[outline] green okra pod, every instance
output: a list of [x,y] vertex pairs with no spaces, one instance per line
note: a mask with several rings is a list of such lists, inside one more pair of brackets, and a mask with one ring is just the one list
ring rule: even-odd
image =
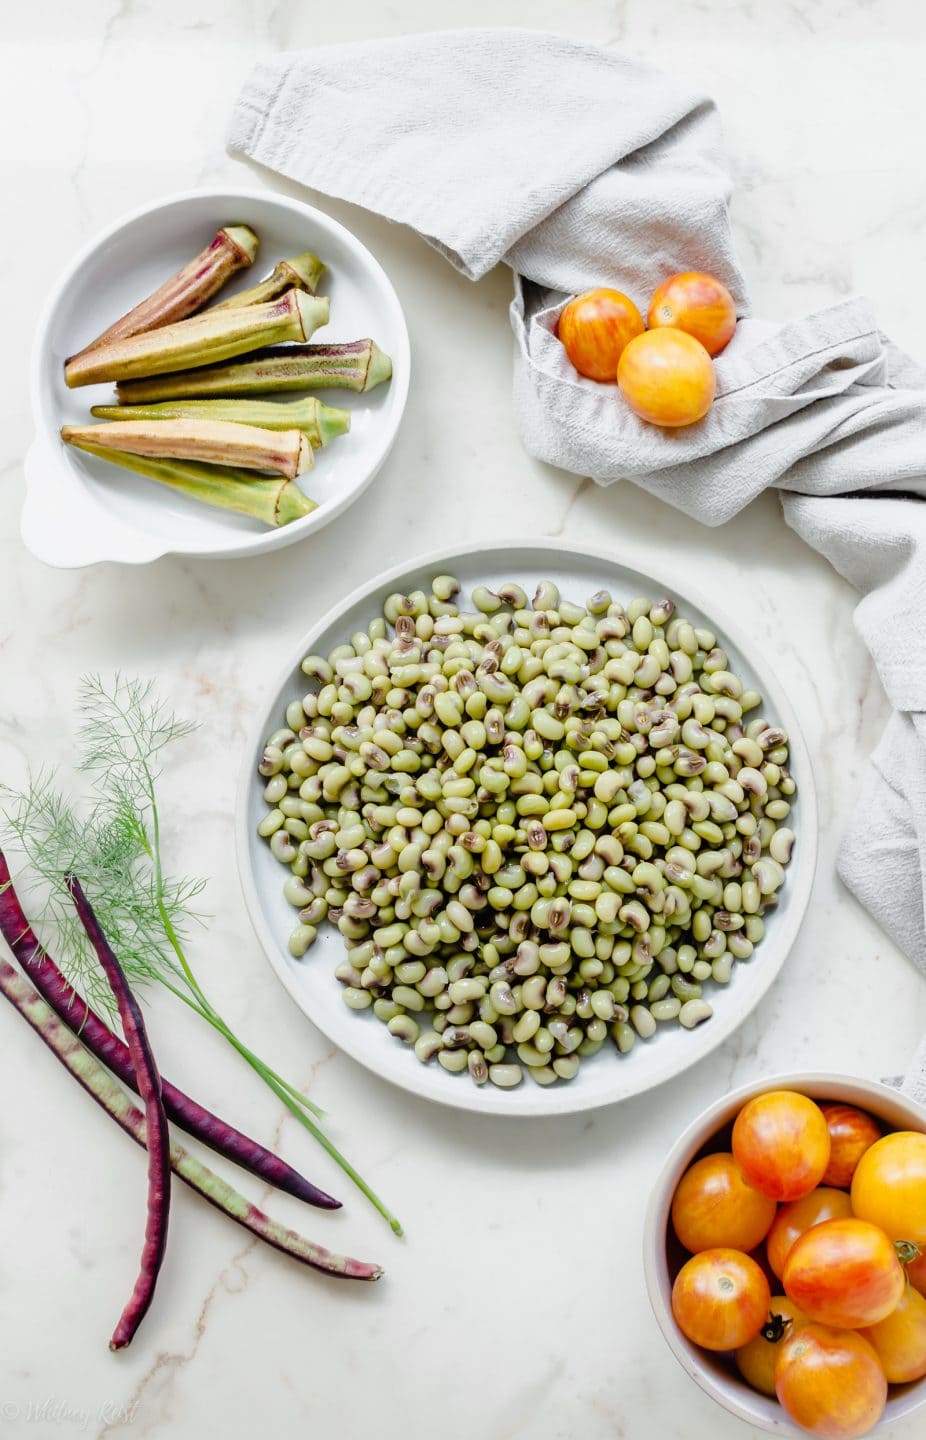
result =
[[257,476],[252,472],[185,460],[154,458],[126,453],[84,441],[74,442],[79,449],[166,485],[190,498],[206,504],[244,514],[273,527],[280,527],[304,517],[317,507],[299,488],[294,481],[283,478]]
[[117,392],[120,403],[141,403],[209,396],[257,395],[279,391],[331,388],[342,388],[359,392],[367,391],[388,380],[392,374],[391,360],[370,338],[358,341],[266,347],[231,363],[210,365],[188,373],[160,374],[149,379],[119,381]]
[[315,397],[305,396],[297,399],[277,400],[208,398],[167,401],[145,405],[93,406],[91,412],[96,419],[115,422],[154,421],[174,419],[225,421],[272,430],[298,429],[306,436],[313,448],[320,448],[350,429],[350,411],[326,405]]
[[324,263],[313,253],[307,251],[291,259],[278,262],[271,274],[258,284],[221,302],[213,308],[219,310],[262,303],[276,298],[288,289],[292,288],[304,290],[311,294],[316,294],[319,282],[326,269]]
[[70,388],[107,381],[121,381],[212,364],[272,342],[308,340],[315,330],[328,322],[329,300],[291,289],[276,301],[220,311],[206,311],[179,322],[96,346],[65,362],[65,381]]

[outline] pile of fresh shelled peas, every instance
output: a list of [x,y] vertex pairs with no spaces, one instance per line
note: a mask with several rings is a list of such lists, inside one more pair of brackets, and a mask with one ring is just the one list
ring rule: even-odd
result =
[[425,590],[387,596],[382,613],[327,656],[308,655],[301,666],[314,688],[286,708],[286,725],[270,736],[259,766],[269,809],[258,830],[290,874],[283,890],[300,915],[289,949],[302,958],[325,918],[337,924],[350,952],[336,970],[347,1006],[372,1012],[420,1058],[500,1087],[566,1080],[611,1037],[622,1056],[668,1022],[692,1028],[712,1015],[702,985],[729,982],[735,962],[750,958],[784,878],[795,837],[786,824],[795,792],[785,733],[756,715],[761,696],[743,687],[711,631],[675,615],[672,600],[635,599],[626,609],[604,590],[574,605],[549,580],[539,584],[531,603],[519,584],[474,588],[471,612],[458,608],[460,584],[442,574]]
[[756,1390],[776,1397],[795,1423],[823,1440],[852,1440],[867,1433],[882,1416],[891,1384],[906,1384],[926,1377],[926,1134],[910,1131],[883,1132],[877,1119],[848,1103],[817,1103],[798,1092],[783,1090],[757,1095],[742,1108],[733,1124],[731,1149],[702,1155],[682,1177],[673,1199],[672,1220],[677,1238],[691,1255],[675,1278],[671,1303],[676,1322],[687,1339],[712,1352],[731,1352],[742,1377]]

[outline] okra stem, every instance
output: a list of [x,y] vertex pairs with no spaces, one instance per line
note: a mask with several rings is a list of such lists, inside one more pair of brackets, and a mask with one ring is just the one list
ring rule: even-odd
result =
[[259,426],[269,430],[299,429],[305,434],[313,448],[322,448],[332,439],[350,429],[350,411],[326,405],[314,397],[306,396],[293,400],[203,399],[168,401],[147,405],[93,406],[91,412],[96,419],[121,422],[154,421],[184,418],[234,422],[239,424]]
[[184,460],[158,459],[130,454],[84,441],[74,442],[79,449],[164,484],[191,498],[216,507],[239,512],[273,527],[281,527],[305,516],[317,507],[292,480],[256,476],[251,472]]
[[289,288],[303,289],[314,296],[326,267],[322,261],[311,252],[307,251],[291,259],[278,262],[270,276],[257,285],[237,294],[215,306],[214,311],[266,302],[277,297]]
[[63,427],[60,436],[67,444],[88,444],[143,456],[185,459],[282,475],[291,479],[311,468],[314,462],[312,449],[307,437],[297,428],[276,431],[251,425],[219,420],[181,418]]
[[190,373],[161,374],[153,378],[119,383],[117,393],[120,403],[143,403],[208,396],[258,395],[267,392],[324,388],[342,388],[360,392],[369,390],[391,378],[392,366],[389,357],[370,339],[343,343],[313,344],[263,348],[241,360],[200,368]]
[[107,381],[118,381],[207,365],[272,342],[308,340],[318,327],[328,322],[329,300],[291,289],[276,301],[215,312],[210,310],[170,325],[97,346],[66,362],[64,375],[69,388]]
[[221,228],[207,247],[185,266],[150,295],[116,321],[81,352],[81,356],[98,346],[183,320],[204,305],[236,271],[252,264],[258,249],[258,236],[247,226],[232,225]]

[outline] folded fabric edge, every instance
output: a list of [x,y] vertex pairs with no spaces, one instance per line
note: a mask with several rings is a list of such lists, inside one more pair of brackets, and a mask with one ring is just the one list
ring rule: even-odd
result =
[[[744,352],[715,361],[718,374],[717,403],[785,372],[791,367],[853,342],[867,342],[858,363],[867,364],[878,359],[881,349],[881,338],[872,303],[866,296],[854,296],[789,322]],[[566,384],[587,393],[588,381],[556,374],[540,365],[530,347],[529,328],[532,323],[557,313],[569,298],[565,295],[528,314],[523,285],[533,283],[516,273],[514,296],[509,309],[510,320],[521,354],[533,371],[542,374],[559,385]],[[845,389],[858,381],[858,376],[847,372]]]
[[[402,188],[374,170],[347,171],[341,162],[329,164],[325,159],[311,159],[312,185],[304,180],[276,149],[281,133],[273,126],[266,126],[258,113],[254,127],[237,127],[228,135],[227,148],[236,155],[271,170],[303,188],[359,207],[391,223],[409,226],[468,280],[478,281],[494,267],[494,261],[484,267],[471,265],[465,255],[457,252],[426,232],[423,227],[423,218],[416,218],[418,199],[414,192]],[[481,241],[467,240],[467,245],[478,251]],[[357,194],[362,187],[364,202],[358,201]]]
[[[575,196],[557,196],[521,235],[500,237],[495,223],[467,230],[464,222],[452,243],[431,233],[434,217],[428,203],[421,204],[421,191],[398,174],[367,167],[355,156],[345,175],[344,151],[338,151],[336,172],[329,167],[325,153],[306,151],[306,136],[277,114],[289,81],[301,63],[318,65],[318,52],[304,48],[258,62],[238,91],[226,139],[227,148],[279,172],[295,182],[375,211],[393,222],[411,226],[470,280],[484,277],[512,248]],[[404,50],[411,42],[432,42],[445,49],[461,40],[490,39],[494,45],[501,38],[541,41],[615,67],[662,79],[660,70],[644,60],[629,59],[613,49],[541,29],[513,26],[473,26],[376,39],[375,46],[384,50]],[[658,128],[651,131],[644,125],[626,153],[618,146],[611,163],[615,164],[660,139],[665,132],[706,107],[715,110],[714,102],[702,92],[684,85],[676,88],[669,116],[660,116]],[[352,41],[323,47],[322,52],[338,52],[347,58],[351,51],[363,52],[368,42]],[[593,181],[596,172],[590,172],[578,185],[576,194]],[[301,162],[294,170],[289,161],[297,154]]]
[[249,154],[260,145],[264,126],[277,102],[287,74],[285,69],[269,61],[261,61],[253,68],[237,95],[232,111],[225,143],[229,150]]

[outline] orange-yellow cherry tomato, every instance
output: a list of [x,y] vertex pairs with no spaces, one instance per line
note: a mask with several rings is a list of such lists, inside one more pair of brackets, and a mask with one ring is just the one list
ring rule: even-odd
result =
[[791,1202],[798,1199],[818,1186],[829,1162],[830,1150],[829,1133],[821,1110],[812,1100],[794,1091],[780,1090],[755,1096],[745,1104],[734,1122],[732,1145],[733,1154],[748,1183],[777,1201]]
[[830,1160],[823,1178],[823,1185],[848,1189],[860,1158],[882,1135],[882,1128],[871,1115],[853,1106],[835,1103],[820,1105],[829,1129],[831,1145]]
[[651,300],[647,321],[649,328],[675,327],[691,335],[703,345],[711,357],[724,349],[732,337],[736,326],[736,311],[733,299],[726,287],[714,277],[700,272],[684,272],[671,277],[658,287]]
[[618,385],[629,406],[642,420],[656,425],[675,428],[689,425],[703,418],[713,402],[716,388],[716,378],[710,356],[701,344],[682,330],[667,328],[648,331],[631,340],[622,353],[617,370]]
[[851,1190],[853,1210],[859,1216],[881,1227],[892,1240],[904,1240],[926,1248],[926,1133],[899,1131],[884,1135],[863,1154],[856,1169]]
[[760,1244],[767,1234],[776,1214],[775,1202],[746,1184],[731,1153],[715,1153],[703,1157],[692,1165],[679,1182],[672,1204],[672,1219],[676,1234],[684,1247],[693,1253],[712,1248],[725,1247],[748,1252]]
[[713,1351],[734,1350],[745,1344],[758,1333],[768,1314],[770,1297],[768,1281],[759,1266],[748,1256],[733,1249],[718,1248],[700,1252],[687,1261],[677,1276],[672,1291],[673,1315],[683,1334],[694,1343]]
[[776,1390],[779,1401],[790,1417],[803,1429],[823,1440],[856,1440],[871,1430],[881,1417],[887,1398],[887,1381],[874,1347],[857,1332],[833,1329],[819,1324],[809,1324],[782,1342],[776,1366]]
[[869,1340],[877,1352],[889,1384],[902,1384],[926,1377],[926,1298],[908,1284],[899,1304],[885,1319],[860,1332]]
[[771,1297],[769,1314],[758,1335],[735,1352],[736,1363],[743,1377],[753,1388],[762,1393],[771,1396],[776,1395],[775,1370],[781,1344],[785,1338],[803,1328],[809,1321],[797,1305],[786,1296],[775,1295]]
[[782,1280],[786,1292],[814,1321],[836,1328],[850,1329],[871,1326],[888,1316],[897,1306],[904,1292],[906,1282],[902,1266],[892,1243],[883,1231],[863,1220],[850,1218],[825,1221],[806,1231],[791,1247],[784,1265]]
[[908,1281],[922,1294],[926,1296],[926,1247],[920,1247],[919,1255],[905,1264],[905,1269]]
[[813,1226],[827,1220],[838,1218],[849,1218],[852,1214],[851,1199],[845,1191],[820,1186],[802,1198],[780,1208],[770,1229],[767,1240],[767,1255],[769,1264],[776,1277],[781,1278],[788,1253],[798,1238]]
[[588,291],[569,302],[561,313],[557,327],[557,334],[573,366],[582,375],[600,382],[616,383],[619,358],[629,341],[644,332],[644,321],[634,302],[617,290],[603,287]]

